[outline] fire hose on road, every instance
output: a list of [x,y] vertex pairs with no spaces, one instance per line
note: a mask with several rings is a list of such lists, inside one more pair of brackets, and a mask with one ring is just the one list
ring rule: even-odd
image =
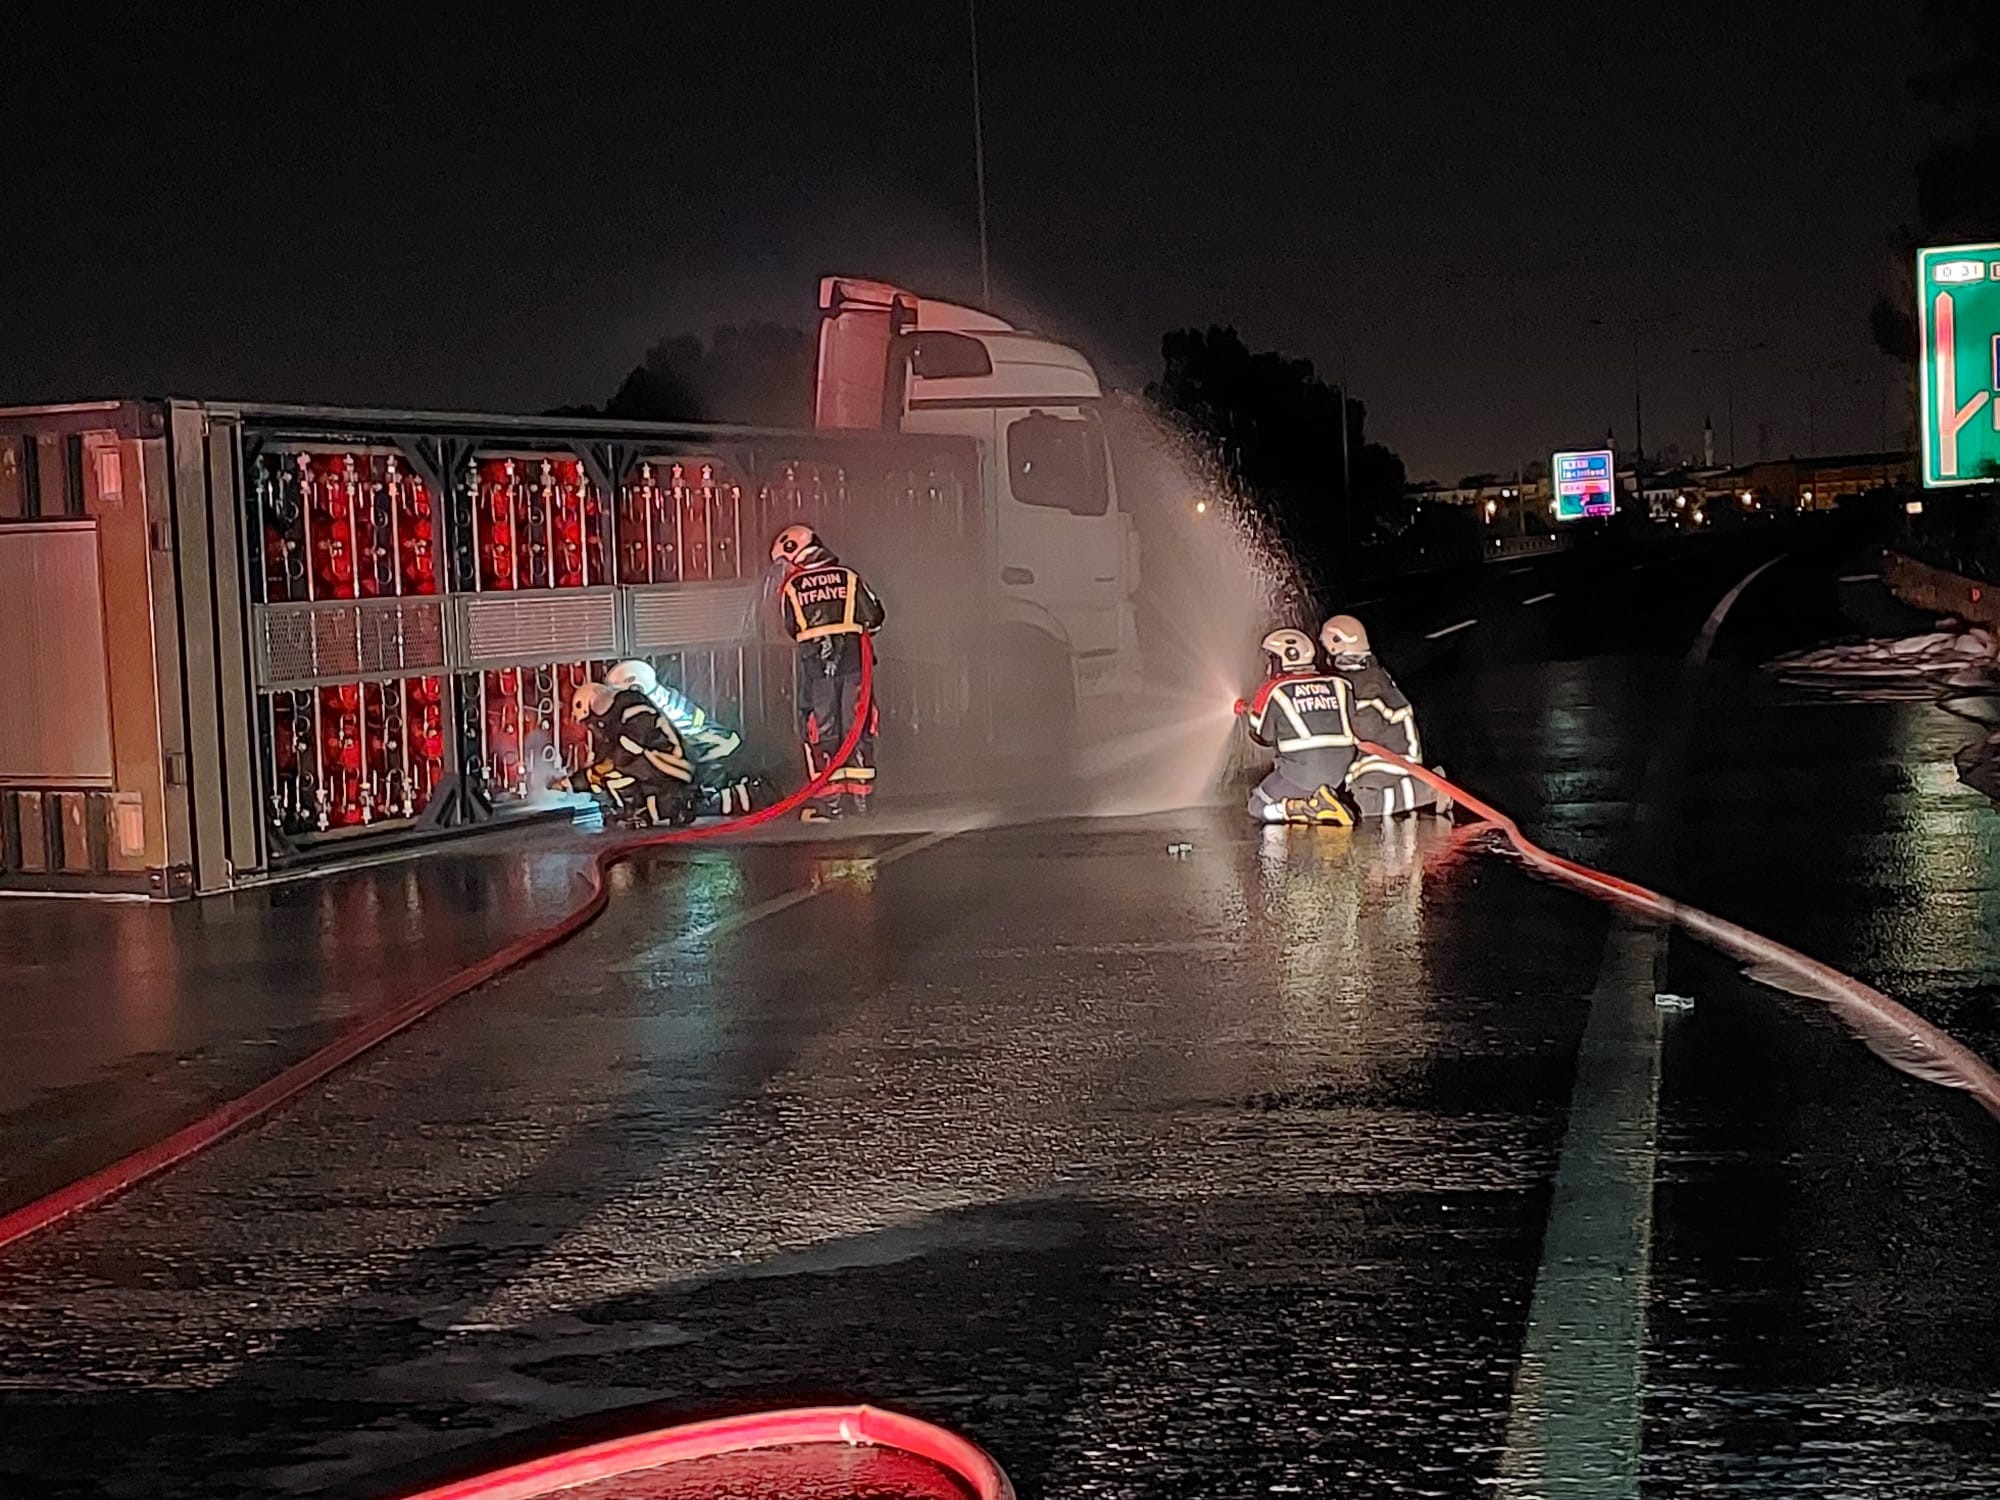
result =
[[1750,978],[1801,997],[1820,1000],[1874,1052],[1895,1068],[1927,1082],[1969,1093],[1989,1114],[2000,1120],[2000,1072],[1947,1033],[1873,987],[1763,935],[1625,879],[1547,851],[1528,838],[1511,817],[1436,772],[1407,760],[1385,747],[1364,741],[1356,748],[1391,763],[1448,796],[1502,836],[1529,866],[1553,879],[1629,911],[1683,927],[1742,962]]
[[490,955],[368,1019],[260,1085],[158,1141],[0,1217],[0,1251],[76,1213],[99,1204],[188,1159],[276,1111],[309,1088],[455,998],[494,979],[563,942],[595,919],[608,903],[610,870],[644,852],[736,833],[785,817],[822,793],[854,754],[872,710],[875,663],[872,642],[863,634],[857,711],[841,744],[813,778],[796,791],[766,807],[741,816],[697,827],[635,834],[604,845],[581,876],[587,888],[582,900],[562,917],[512,941]]
[[[646,851],[736,833],[787,815],[821,793],[853,755],[872,707],[874,656],[865,636],[856,716],[840,746],[816,775],[797,791],[757,812],[701,827],[639,834],[605,844],[583,873],[584,898],[567,913],[360,1024],[262,1084],[156,1142],[0,1217],[0,1251],[172,1168],[283,1107],[312,1086],[451,1001],[556,946],[590,923],[608,904],[610,870]],[[1512,818],[1458,785],[1380,745],[1364,742],[1359,747],[1440,790],[1503,837],[1526,863],[1546,876],[1629,911],[1681,926],[1742,961],[1752,978],[1797,995],[1822,1001],[1876,1053],[1900,1070],[1929,1082],[1968,1093],[1995,1118],[2000,1118],[2000,1073],[1962,1044],[1878,990],[1760,934],[1632,882],[1544,850],[1526,836]]]

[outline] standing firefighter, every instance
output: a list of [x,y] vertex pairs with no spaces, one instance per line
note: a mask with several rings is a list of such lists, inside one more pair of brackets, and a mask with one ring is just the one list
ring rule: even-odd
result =
[[630,826],[691,823],[697,809],[693,766],[673,725],[639,692],[598,682],[583,682],[572,695],[571,716],[589,729],[595,760],[577,777],[607,805],[612,817]]
[[[884,624],[885,608],[856,571],[841,564],[809,527],[793,524],[780,533],[772,545],[771,559],[788,567],[779,602],[786,630],[798,645],[796,687],[808,774],[816,778],[845,743],[860,710],[864,641]],[[806,822],[834,818],[849,810],[862,815],[870,810],[876,775],[874,741],[880,715],[871,701],[851,755],[833,773],[826,789],[801,815]]]
[[1252,792],[1247,809],[1252,817],[1268,823],[1285,822],[1351,826],[1355,819],[1339,793],[1355,755],[1351,690],[1344,679],[1316,672],[1312,639],[1299,630],[1281,629],[1269,633],[1261,644],[1272,665],[1272,675],[1244,710],[1253,739],[1276,750],[1275,767]]
[[[1384,667],[1374,657],[1365,628],[1355,616],[1337,615],[1324,622],[1319,639],[1336,676],[1351,687],[1356,738],[1382,746],[1406,760],[1421,764],[1423,749],[1411,703]],[[1448,813],[1451,807],[1429,785],[1383,758],[1363,752],[1348,772],[1347,789],[1363,817],[1382,817],[1429,808]]]

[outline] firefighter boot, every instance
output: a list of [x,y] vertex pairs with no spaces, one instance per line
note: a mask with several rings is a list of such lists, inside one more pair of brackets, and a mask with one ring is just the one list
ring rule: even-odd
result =
[[1343,800],[1329,787],[1322,785],[1305,801],[1313,822],[1328,826],[1353,827],[1354,816]]
[[1310,823],[1315,821],[1310,798],[1285,798],[1282,804],[1284,821],[1288,823]]

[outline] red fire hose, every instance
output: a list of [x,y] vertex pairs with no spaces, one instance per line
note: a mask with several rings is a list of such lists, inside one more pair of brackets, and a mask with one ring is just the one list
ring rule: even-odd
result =
[[980,1500],[1014,1500],[1015,1492],[1006,1475],[986,1453],[959,1435],[912,1417],[867,1406],[791,1409],[694,1423],[569,1450],[406,1496],[404,1500],[539,1500],[570,1488],[622,1478],[637,1480],[648,1473],[726,1456],[813,1445],[880,1448],[912,1454],[949,1476],[954,1489]]
[[817,774],[800,789],[769,806],[735,818],[697,827],[635,834],[603,845],[582,877],[587,888],[582,900],[563,916],[366,1020],[260,1085],[158,1141],[0,1217],[0,1251],[82,1210],[95,1206],[205,1150],[296,1098],[299,1094],[443,1005],[559,944],[596,918],[607,904],[609,870],[648,850],[733,834],[785,816],[820,794],[852,757],[871,713],[875,663],[871,640],[863,634],[857,711],[839,748]]
[[1804,998],[1820,1000],[1872,1050],[1896,1068],[1933,1084],[1966,1092],[1994,1117],[2000,1120],[2000,1071],[1947,1033],[1874,988],[1774,940],[1638,884],[1547,851],[1526,837],[1512,818],[1437,773],[1376,744],[1361,741],[1357,749],[1387,761],[1448,796],[1499,832],[1527,863],[1555,879],[1624,908],[1678,924],[1744,963],[1753,978]]
[[[853,754],[872,707],[873,648],[864,635],[860,691],[855,719],[834,756],[803,788],[762,810],[704,827],[640,834],[604,845],[583,877],[588,888],[582,901],[563,916],[366,1021],[271,1079],[164,1138],[0,1218],[0,1250],[175,1166],[279,1108],[322,1079],[452,1000],[558,944],[592,921],[608,902],[608,871],[645,850],[729,834],[785,816],[822,792]],[[1988,1112],[2000,1119],[2000,1073],[1955,1039],[1872,987],[1772,940],[1636,884],[1544,850],[1526,837],[1512,818],[1449,780],[1379,745],[1363,742],[1358,748],[1402,769],[1452,798],[1502,834],[1530,865],[1594,896],[1689,929],[1752,966],[1756,977],[1825,1003],[1887,1062],[1917,1077],[1971,1094]]]

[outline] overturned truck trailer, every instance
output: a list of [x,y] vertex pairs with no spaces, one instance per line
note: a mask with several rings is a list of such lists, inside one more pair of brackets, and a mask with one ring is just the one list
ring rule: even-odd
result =
[[891,603],[891,627],[881,639],[885,756],[968,747],[987,736],[981,638],[994,538],[972,442],[947,435],[807,433],[427,412],[146,400],[0,410],[0,891],[131,893],[166,899],[227,890],[309,861],[506,821],[584,753],[565,709],[573,684],[613,660],[639,656],[774,752],[795,742],[790,654],[765,593],[768,538],[793,520],[820,525]]

